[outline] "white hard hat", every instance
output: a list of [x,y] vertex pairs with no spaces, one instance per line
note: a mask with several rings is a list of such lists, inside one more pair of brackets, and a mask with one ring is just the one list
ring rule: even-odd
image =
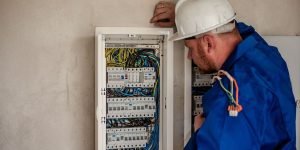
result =
[[178,32],[173,35],[170,40],[176,41],[204,33],[212,30],[222,26],[230,22],[235,19],[235,13],[230,3],[226,0],[181,0],[176,4],[175,15],[175,20]]

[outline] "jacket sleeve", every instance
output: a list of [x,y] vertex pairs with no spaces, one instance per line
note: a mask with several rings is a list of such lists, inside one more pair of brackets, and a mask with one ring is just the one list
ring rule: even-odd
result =
[[[196,136],[197,132],[195,134],[194,132],[191,136],[191,137],[186,145],[185,144],[184,150],[195,150],[196,148],[196,142],[195,144]],[[198,131],[200,130],[196,130]]]
[[236,150],[241,149],[245,150],[247,149],[251,150],[255,149],[259,149],[259,138],[256,133],[256,129],[248,123],[248,118],[244,116],[243,112],[239,113],[238,117],[230,117],[227,111],[223,111],[222,109],[216,109],[208,115],[206,119],[201,128],[194,133],[188,143],[185,147],[185,150],[213,150],[217,149],[224,150]]
[[260,143],[263,139],[262,134],[266,126],[265,119],[270,111],[270,106],[267,100],[269,100],[273,98],[272,94],[267,90],[263,88],[260,88],[259,94],[255,92],[252,93],[249,89],[243,91],[247,91],[247,93],[242,92],[243,88],[241,90],[242,95],[240,97],[242,100],[240,102],[243,106],[243,110],[239,113],[237,117],[233,117],[229,116],[227,111],[228,101],[226,96],[222,94],[216,94],[208,100],[213,101],[208,107],[209,111],[206,115],[206,118],[200,129],[192,135],[191,139],[185,147],[186,150],[213,150],[217,149],[222,150],[237,150],[241,149],[245,150],[249,149],[250,150],[260,149],[262,143]]

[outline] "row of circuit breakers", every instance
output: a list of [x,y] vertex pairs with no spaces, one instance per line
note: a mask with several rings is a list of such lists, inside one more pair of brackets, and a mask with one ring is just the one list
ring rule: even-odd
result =
[[[126,44],[115,42],[111,44],[108,40],[105,46],[106,72],[106,149],[139,150],[159,150],[159,131],[160,91],[160,44],[161,40],[154,40],[157,42],[150,44],[136,43]],[[129,40],[136,41],[134,40],[140,37],[133,37]],[[156,39],[161,38],[158,36],[156,37],[150,37],[148,38]],[[113,36],[110,40],[114,40]]]

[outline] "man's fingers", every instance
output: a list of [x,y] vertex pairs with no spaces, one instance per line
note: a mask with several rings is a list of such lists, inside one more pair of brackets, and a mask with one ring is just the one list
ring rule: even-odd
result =
[[167,13],[163,13],[161,14],[160,14],[156,16],[155,16],[151,19],[151,23],[154,23],[159,21],[160,20],[166,19],[170,19],[170,15]]
[[165,12],[158,14],[152,17],[150,21],[152,23],[154,23],[162,19],[170,19],[169,15],[165,13],[167,13],[168,12]]
[[195,131],[200,128],[205,120],[205,117],[204,119],[203,114],[199,115],[198,115],[194,117],[194,127]]
[[159,22],[155,23],[156,26],[165,27],[169,27],[173,25],[173,23],[171,22]]
[[164,12],[170,12],[174,11],[174,6],[171,2],[171,4],[169,3],[170,4],[166,4],[158,5],[156,6],[153,14],[154,16]]
[[175,4],[173,2],[167,1],[161,1],[155,5],[155,10],[154,8],[153,16],[150,20],[150,23],[155,23],[156,26],[165,27],[171,27],[175,25],[175,20],[174,22],[175,16],[175,11],[174,13],[175,8]]
[[167,4],[171,2],[163,1],[161,1],[159,2],[155,5],[155,8],[158,8],[164,5],[169,5]]
[[156,19],[160,17],[158,16],[164,13],[167,13],[171,11],[171,8],[169,7],[161,7],[160,3],[161,4],[164,2],[161,2],[157,4],[153,14],[153,16],[150,21],[152,23],[157,22],[155,21],[159,21]]
[[162,13],[164,13],[170,11],[170,8],[157,8],[159,9],[155,9],[153,16],[156,16]]

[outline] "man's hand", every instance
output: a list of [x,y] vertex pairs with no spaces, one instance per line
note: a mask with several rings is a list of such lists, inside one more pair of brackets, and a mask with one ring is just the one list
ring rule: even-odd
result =
[[154,23],[154,25],[161,27],[171,27],[175,26],[175,4],[171,2],[164,1],[160,1],[160,2],[156,4],[153,16],[150,21],[150,23]]
[[200,115],[198,115],[194,117],[194,131],[197,131],[202,125],[205,120],[205,119],[202,114]]

